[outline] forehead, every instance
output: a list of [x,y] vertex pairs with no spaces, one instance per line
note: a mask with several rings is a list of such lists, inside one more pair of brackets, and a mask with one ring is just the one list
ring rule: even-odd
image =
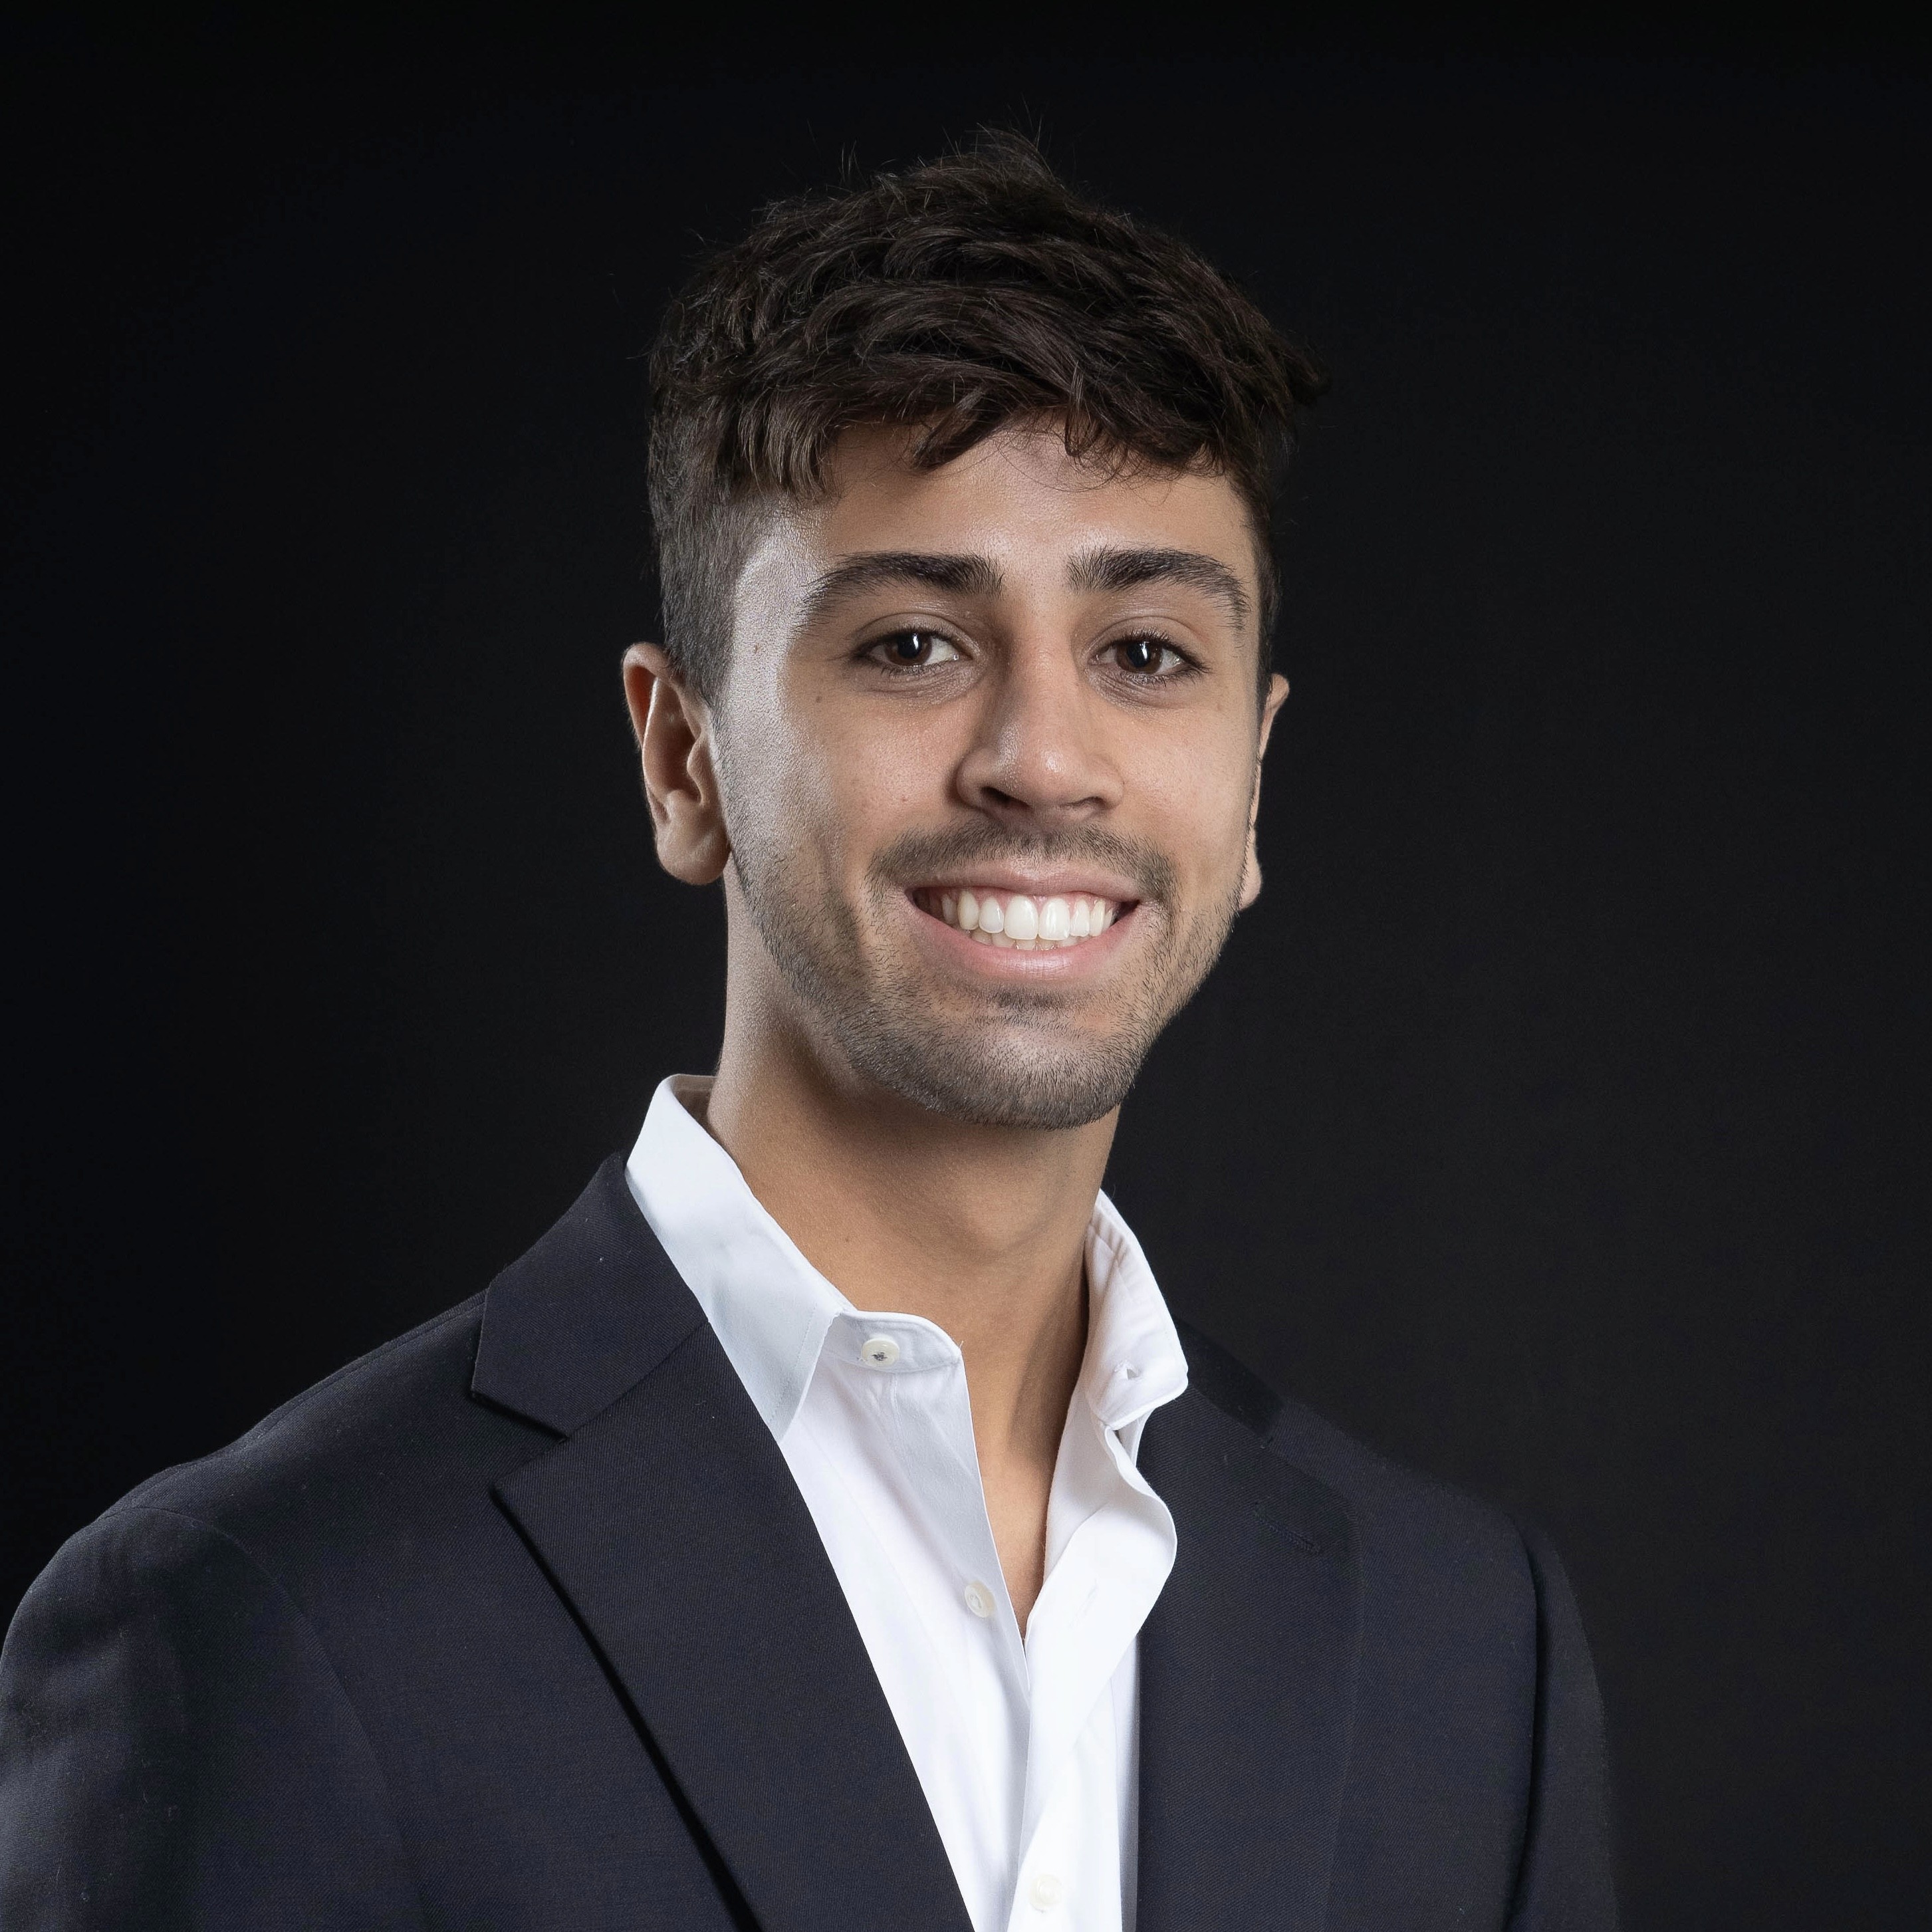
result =
[[1218,559],[1239,578],[1253,602],[1258,587],[1254,535],[1242,499],[1224,477],[1198,472],[1125,470],[1070,458],[1057,429],[1004,430],[938,470],[919,470],[906,461],[907,433],[881,429],[848,431],[834,453],[823,496],[790,507],[754,545],[746,574],[776,590],[773,577],[808,580],[840,557],[871,552],[932,552],[984,556],[997,566],[1001,581],[1010,584],[1065,584],[1069,560],[1102,549],[1186,550]]

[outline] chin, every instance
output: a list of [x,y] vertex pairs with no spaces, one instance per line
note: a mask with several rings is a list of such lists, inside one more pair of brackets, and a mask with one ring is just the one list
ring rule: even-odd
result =
[[844,1042],[848,1058],[862,1078],[931,1112],[964,1125],[1039,1131],[1071,1130],[1103,1118],[1120,1106],[1137,1074],[1146,1048],[1138,1040],[1084,1043],[1076,1051],[1030,1052],[1008,1034],[937,1041],[930,1033],[912,1040],[894,1029],[866,1028]]

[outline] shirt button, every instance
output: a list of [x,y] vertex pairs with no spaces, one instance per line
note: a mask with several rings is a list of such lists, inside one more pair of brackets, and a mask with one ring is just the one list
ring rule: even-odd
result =
[[994,1606],[994,1598],[988,1588],[982,1582],[975,1580],[967,1584],[964,1594],[965,1604],[972,1614],[982,1619],[991,1618]]
[[885,1367],[897,1361],[900,1354],[899,1346],[889,1336],[877,1336],[866,1339],[862,1344],[860,1353],[862,1361],[874,1367]]
[[1064,1897],[1064,1889],[1062,1880],[1054,1874],[1043,1872],[1035,1875],[1028,1888],[1029,1900],[1035,1909],[1043,1912],[1050,1910],[1059,1904]]

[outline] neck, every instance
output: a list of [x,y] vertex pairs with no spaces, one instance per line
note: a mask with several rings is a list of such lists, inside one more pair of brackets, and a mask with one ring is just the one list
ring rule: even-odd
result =
[[1115,1115],[1074,1130],[982,1127],[946,1119],[898,1096],[828,1073],[806,1044],[778,1028],[735,1024],[731,1015],[705,1124],[734,1159],[754,1192],[812,1263],[856,1306],[914,1314],[932,1321],[954,1339],[965,1358],[977,1425],[987,1398],[986,1420],[1000,1437],[1010,1434],[1026,1391],[1035,1388],[1043,1362],[1054,1363],[1054,1444],[1084,1344],[1083,1267],[1086,1232],[1112,1138]]

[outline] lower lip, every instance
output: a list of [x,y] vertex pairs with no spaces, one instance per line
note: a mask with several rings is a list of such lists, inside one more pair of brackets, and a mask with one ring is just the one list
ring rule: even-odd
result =
[[1054,946],[1029,950],[983,943],[926,911],[908,896],[904,900],[926,943],[940,946],[943,956],[992,979],[1053,982],[1078,976],[1106,964],[1134,925],[1139,910],[1138,904],[1120,911],[1105,932],[1069,948]]

